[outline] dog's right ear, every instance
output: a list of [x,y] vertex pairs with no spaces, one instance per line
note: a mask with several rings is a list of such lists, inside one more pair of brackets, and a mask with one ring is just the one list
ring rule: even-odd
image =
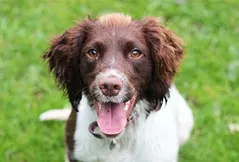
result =
[[86,20],[69,29],[62,34],[51,41],[51,45],[48,51],[43,55],[43,59],[48,61],[50,71],[53,73],[59,86],[67,93],[73,108],[76,110],[81,99],[81,91],[83,87],[81,78],[80,77],[80,56],[81,48],[87,33],[90,28],[91,20]]
[[67,83],[67,68],[69,60],[70,55],[72,55],[71,50],[70,35],[69,31],[66,31],[65,33],[59,36],[58,36],[51,41],[51,45],[48,51],[43,55],[43,59],[47,60],[48,62],[50,71],[53,72],[58,83],[61,87],[65,88],[65,87]]

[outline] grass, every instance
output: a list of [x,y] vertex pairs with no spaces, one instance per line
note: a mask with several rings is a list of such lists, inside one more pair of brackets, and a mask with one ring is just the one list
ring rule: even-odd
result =
[[64,146],[63,142],[64,122],[52,122],[40,123],[37,116],[45,110],[65,106],[68,102],[56,87],[52,76],[48,73],[46,65],[41,60],[42,53],[48,48],[50,39],[73,25],[75,20],[79,20],[88,14],[93,17],[103,13],[116,12],[123,12],[137,18],[147,15],[160,16],[164,19],[164,23],[177,33],[185,40],[187,56],[184,60],[180,71],[175,80],[176,84],[191,106],[195,117],[195,127],[190,140],[180,151],[180,162],[237,162],[239,158],[239,133],[229,133],[228,123],[232,122],[239,123],[239,49],[238,45],[239,39],[239,3],[235,0],[226,0],[219,2],[215,0],[209,1],[205,0],[197,1],[188,0],[186,4],[176,4],[174,0],[161,2],[156,0],[141,1],[131,0],[127,1],[117,0],[94,1],[80,0],[61,1],[45,0],[38,1],[34,0],[8,1],[0,0],[0,112],[0,161],[9,162],[56,162],[64,160]]

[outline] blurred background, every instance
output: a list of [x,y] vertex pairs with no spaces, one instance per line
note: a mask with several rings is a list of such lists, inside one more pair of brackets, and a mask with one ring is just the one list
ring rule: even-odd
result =
[[47,66],[41,59],[42,54],[49,46],[50,39],[62,32],[76,23],[74,22],[88,16],[94,17],[105,13],[116,12],[121,12],[128,14],[137,19],[148,15],[161,17],[163,23],[185,40],[186,56],[181,67],[180,72],[175,78],[175,82],[181,92],[185,97],[193,110],[195,118],[195,126],[190,139],[180,150],[180,162],[237,162],[239,158],[239,132],[229,129],[229,124],[239,124],[239,0],[233,0],[155,0],[107,0],[101,1],[69,0],[0,0],[0,162],[55,162],[64,161],[64,145],[63,141],[64,131],[64,122],[40,122],[38,117],[41,112],[54,108],[60,108],[67,105],[68,101],[56,87],[52,75],[48,73]]

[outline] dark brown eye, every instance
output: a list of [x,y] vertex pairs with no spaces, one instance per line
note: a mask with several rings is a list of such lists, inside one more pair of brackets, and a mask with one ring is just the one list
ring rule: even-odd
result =
[[98,56],[98,51],[95,49],[90,49],[87,53],[87,55],[91,58],[97,58]]
[[130,52],[129,56],[134,59],[136,59],[142,56],[142,52],[137,48],[135,48]]

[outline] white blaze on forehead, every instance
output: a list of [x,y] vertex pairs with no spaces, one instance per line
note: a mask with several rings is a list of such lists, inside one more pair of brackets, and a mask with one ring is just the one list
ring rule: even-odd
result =
[[99,76],[99,77],[106,76],[115,76],[121,79],[121,80],[125,80],[123,79],[124,77],[124,75],[118,71],[114,69],[109,69],[105,71],[100,73]]
[[110,66],[114,66],[115,62],[115,57],[113,56],[112,60],[111,58]]
[[109,14],[101,16],[98,20],[102,25],[109,27],[124,27],[130,25],[131,21],[132,23],[132,18],[130,16],[119,13],[112,13],[114,14]]
[[[100,17],[99,17],[98,21],[101,25],[115,29],[115,27],[126,27],[130,25],[132,21],[132,20],[131,16],[125,15],[121,13],[113,13],[111,14],[107,14]],[[115,58],[113,57],[111,62],[109,63],[113,66],[115,63]],[[115,30],[110,31],[112,32],[112,36],[115,36]]]

